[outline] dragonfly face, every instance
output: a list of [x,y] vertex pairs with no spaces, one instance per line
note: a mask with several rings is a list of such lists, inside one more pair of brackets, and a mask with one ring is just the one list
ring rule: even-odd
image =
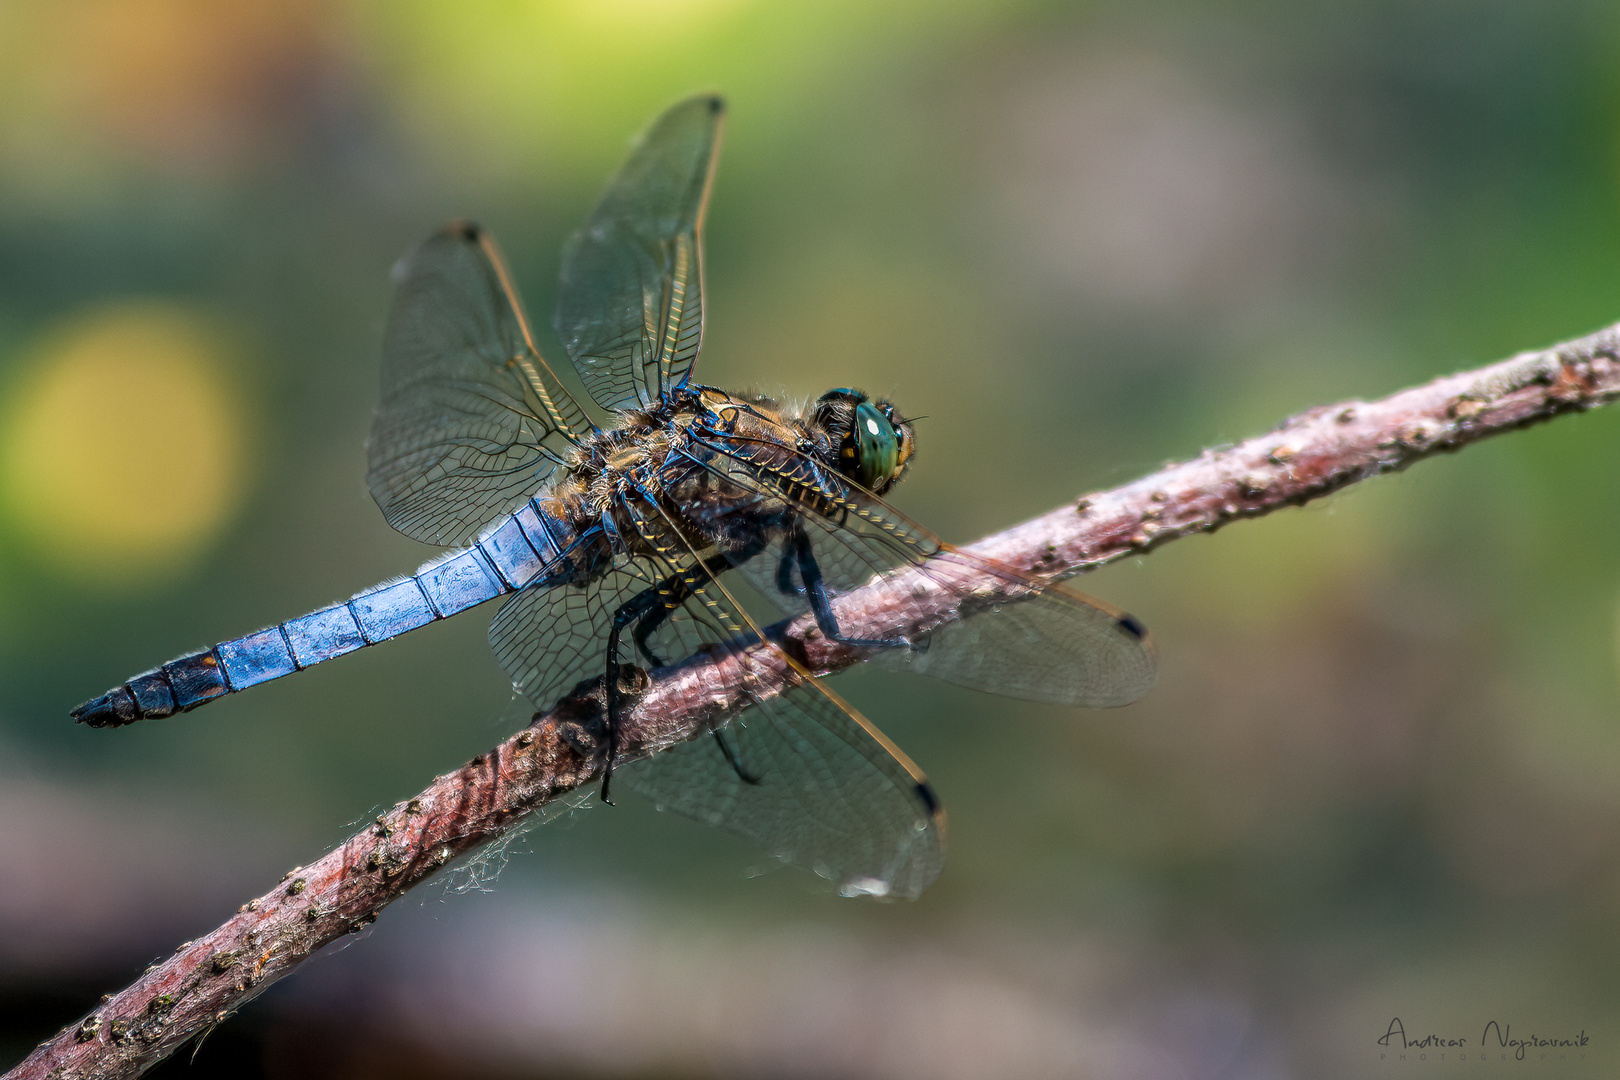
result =
[[[517,690],[542,707],[585,679],[600,678],[606,703],[607,770],[661,805],[748,836],[778,856],[829,877],[847,894],[915,896],[939,874],[944,816],[922,773],[870,723],[808,673],[789,691],[728,687],[756,705],[717,724],[710,738],[676,745],[639,762],[615,762],[614,738],[629,666],[652,667],[760,642],[759,619],[735,599],[727,581],[743,577],[780,612],[811,614],[822,635],[855,646],[904,651],[912,670],[1014,697],[1082,705],[1124,705],[1153,684],[1153,647],[1137,621],[1101,603],[950,548],[880,500],[905,473],[915,450],[912,426],[888,403],[844,387],[800,409],[692,382],[704,320],[701,231],[724,111],[718,97],[697,97],[675,105],[647,131],[564,253],[555,328],[590,396],[613,423],[596,425],[539,355],[495,243],[474,225],[453,223],[403,259],[383,347],[382,396],[369,447],[369,488],[389,523],[413,538],[456,548],[405,579],[368,589],[347,601],[166,663],[78,707],[73,717],[99,727],[170,715],[380,641],[509,593],[490,625],[490,643]],[[855,588],[884,589],[916,573],[945,591],[963,590],[963,569],[1001,579],[1028,599],[935,631],[926,642],[849,636],[836,615],[836,598]],[[893,603],[906,604],[910,587],[893,585]]]
[[897,419],[893,406],[887,401],[870,402],[861,392],[847,389],[831,390],[817,401],[816,419],[833,434],[839,447],[837,466],[841,473],[874,494],[882,494],[901,478],[914,448],[914,436],[910,423]]

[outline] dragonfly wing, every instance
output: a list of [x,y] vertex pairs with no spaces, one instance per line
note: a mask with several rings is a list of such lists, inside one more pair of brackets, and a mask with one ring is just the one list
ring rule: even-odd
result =
[[[746,836],[783,861],[802,866],[835,883],[843,894],[914,898],[937,877],[943,864],[944,814],[922,772],[870,722],[778,649],[776,657],[792,686],[735,686],[753,705],[734,716],[711,738],[682,743],[624,770],[627,784],[663,807]],[[716,576],[689,576],[691,592],[680,611],[685,627],[715,636],[710,652],[752,645],[763,640],[757,627]],[[690,567],[700,563],[673,524],[649,507],[634,515],[643,543],[656,552],[684,552]],[[746,673],[755,669],[741,665],[717,670]]]
[[[1040,585],[1017,570],[948,546],[874,497],[856,491],[851,498],[862,503],[861,512],[841,522],[821,515],[806,515],[803,521],[818,568],[835,593],[868,586],[893,594],[883,605],[903,617],[912,603],[911,578],[896,571],[909,566],[935,586],[964,598],[971,614],[933,630],[917,649],[885,649],[872,659],[881,666],[928,675],[951,683],[1017,699],[1085,707],[1116,707],[1136,701],[1156,683],[1156,651],[1148,632],[1133,616],[1060,583]],[[972,597],[987,579],[1010,586],[1015,598],[987,606]],[[802,593],[789,598],[804,605]]]
[[605,409],[618,410],[648,404],[687,378],[700,346],[703,323],[701,258],[703,217],[720,140],[724,103],[716,96],[700,96],[681,102],[662,115],[640,139],[584,225],[568,242],[562,260],[555,328],[592,398]]
[[[1146,629],[1130,615],[1061,584],[1041,584],[1016,569],[953,548],[872,494],[805,459],[794,466],[773,465],[776,480],[768,483],[749,461],[747,446],[731,446],[735,456],[717,454],[708,464],[731,485],[753,489],[763,505],[780,499],[798,483],[806,495],[799,520],[808,537],[817,569],[832,595],[866,587],[891,594],[876,605],[892,613],[897,628],[906,621],[916,580],[905,570],[962,599],[970,615],[932,631],[918,649],[888,649],[873,656],[876,663],[1023,700],[1093,707],[1123,706],[1145,694],[1156,682],[1156,652]],[[779,542],[739,567],[749,582],[787,613],[800,615],[811,608],[793,555]],[[973,597],[988,581],[1007,585],[1012,598],[991,607]]]
[[[626,784],[660,806],[743,835],[776,856],[829,878],[845,893],[913,897],[937,876],[942,862],[943,815],[922,773],[871,724],[779,653],[780,669],[802,682],[788,689],[743,681],[723,689],[732,700],[752,703],[721,722],[717,735],[702,736],[614,770],[615,784]],[[760,641],[753,622],[654,507],[627,505],[623,508],[649,550],[665,554],[628,559],[588,585],[525,589],[502,606],[490,628],[491,645],[520,691],[541,705],[584,679],[606,672],[608,634],[617,610],[650,590],[672,601],[645,637],[645,652],[634,642],[641,620],[627,624],[618,660],[652,667],[741,650]],[[719,665],[715,678],[753,679],[744,665]]]
[[937,877],[943,864],[944,814],[922,774],[864,719],[815,680],[778,696],[761,699],[719,731],[718,740],[726,740],[735,765],[714,737],[682,743],[615,773],[625,784],[664,808],[744,836],[782,860],[807,868],[835,883],[843,894],[914,898]]
[[1072,706],[1112,707],[1130,704],[1151,689],[1156,680],[1156,651],[1146,630],[1132,616],[1061,584],[1047,586],[1036,594],[960,620],[932,631],[922,649],[890,649],[873,658],[880,666],[932,676],[951,683],[1017,699]]
[[381,401],[369,445],[368,486],[388,522],[408,536],[440,545],[465,544],[487,523],[517,508],[557,469],[590,423],[536,352],[497,249],[477,226],[456,222],[425,241],[403,259],[396,271],[398,287],[384,337]]
[[584,679],[601,675],[605,672],[607,641],[614,613],[624,603],[653,583],[641,566],[633,562],[613,570],[582,586],[533,586],[523,589],[503,603],[490,624],[489,639],[497,660],[512,680],[514,689],[537,705],[546,706]]

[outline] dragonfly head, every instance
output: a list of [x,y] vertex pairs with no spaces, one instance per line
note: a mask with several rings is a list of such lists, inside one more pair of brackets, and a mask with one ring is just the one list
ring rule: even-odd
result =
[[838,471],[875,494],[881,494],[901,478],[913,452],[914,438],[911,424],[897,416],[891,403],[886,400],[871,401],[863,392],[842,388],[826,392],[816,403],[815,419],[832,438],[836,449]]

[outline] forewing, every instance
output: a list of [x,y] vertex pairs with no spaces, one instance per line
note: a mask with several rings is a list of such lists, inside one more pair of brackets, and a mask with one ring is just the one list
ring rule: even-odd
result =
[[[951,547],[870,493],[805,458],[765,463],[747,447],[718,442],[708,466],[734,486],[751,488],[763,505],[800,493],[801,523],[809,537],[816,564],[830,592],[836,595],[861,588],[872,588],[882,598],[870,606],[891,614],[896,627],[905,624],[919,583],[952,594],[970,615],[935,629],[914,649],[890,649],[874,655],[875,663],[1022,700],[1095,707],[1123,706],[1145,694],[1156,682],[1156,652],[1146,629],[1130,615],[1061,584],[1042,585],[1017,570]],[[790,615],[810,610],[798,567],[780,542],[740,566],[750,583]],[[986,605],[976,599],[988,580],[1005,587],[1008,598]]]
[[[867,586],[893,595],[882,605],[903,615],[913,601],[908,565],[935,587],[966,599],[969,615],[933,630],[916,649],[887,649],[872,658],[878,664],[1017,699],[1086,707],[1119,707],[1141,698],[1156,682],[1156,651],[1144,626],[1130,615],[1059,583],[1040,586],[1016,570],[950,547],[872,496],[854,495],[861,510],[838,519],[808,513],[803,521],[819,568],[832,591],[843,592]],[[1014,597],[986,606],[972,599],[987,577],[1010,587]],[[807,606],[802,592],[784,598],[796,606]]]
[[369,445],[368,486],[388,522],[410,537],[441,545],[465,544],[493,519],[517,509],[564,460],[578,437],[592,428],[575,402],[557,383],[534,349],[500,257],[491,240],[474,225],[455,222],[417,247],[399,264],[397,292],[384,336],[381,401]]
[[606,410],[617,410],[647,404],[687,378],[700,346],[703,323],[701,258],[704,211],[719,145],[724,103],[716,96],[700,96],[681,102],[662,115],[639,140],[588,219],[564,249],[554,327],[593,399]]
[[1112,707],[1130,704],[1151,689],[1156,680],[1156,651],[1146,630],[1136,619],[1094,598],[1057,583],[1035,594],[964,618],[933,631],[921,649],[889,649],[873,659],[882,666],[931,676],[951,683],[1017,699],[1072,706]]

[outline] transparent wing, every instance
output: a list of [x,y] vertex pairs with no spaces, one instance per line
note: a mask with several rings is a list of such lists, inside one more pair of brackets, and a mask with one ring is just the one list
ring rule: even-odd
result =
[[720,139],[723,103],[719,97],[699,96],[674,105],[643,135],[580,231],[571,238],[563,254],[554,327],[593,399],[605,409],[616,410],[647,404],[687,378],[700,346],[703,323],[701,257],[703,216]]
[[1013,698],[1068,706],[1119,707],[1141,698],[1156,682],[1156,650],[1145,628],[1127,613],[1058,583],[1032,596],[983,611],[933,631],[922,650],[888,649],[873,659],[881,666],[928,675],[950,683]]
[[[872,659],[879,664],[1018,699],[1079,706],[1109,707],[1127,704],[1145,694],[1156,682],[1156,652],[1146,629],[1130,615],[1061,584],[1041,586],[1019,571],[951,547],[870,493],[802,457],[783,465],[778,449],[767,462],[747,447],[717,442],[718,453],[707,465],[734,486],[754,490],[763,509],[799,493],[800,523],[808,537],[814,561],[829,591],[834,595],[865,587],[891,594],[876,605],[893,614],[896,635],[914,604],[915,578],[895,571],[910,567],[930,585],[962,598],[970,616],[934,630],[920,648],[885,650]],[[778,542],[740,567],[747,580],[789,615],[811,610],[795,554]],[[1022,598],[990,604],[976,601],[986,577],[1011,586]]]
[[[634,596],[655,584],[650,566],[642,561],[630,561],[583,586],[534,586],[520,591],[503,603],[490,624],[489,638],[498,662],[513,682],[514,689],[538,705],[546,706],[582,680],[604,674],[608,636],[615,611]],[[646,664],[628,653],[620,659]],[[671,659],[685,658],[690,652],[675,652]]]
[[943,863],[943,814],[923,775],[860,715],[816,680],[755,704],[720,731],[737,763],[734,767],[714,738],[702,738],[675,746],[615,773],[627,785],[662,807],[744,836],[782,860],[802,866],[835,883],[844,894],[916,898],[938,875]]
[[[505,601],[490,624],[489,637],[495,656],[517,691],[539,705],[548,704],[583,680],[605,674],[609,635],[616,611],[639,595],[658,588],[680,569],[677,563],[646,558],[622,558],[618,565],[586,584],[527,588]],[[701,590],[673,608],[646,639],[644,650],[638,646],[632,625],[622,638],[619,660],[650,668],[679,662],[718,642],[730,642],[747,631],[747,625],[706,609],[707,590]]]
[[441,545],[464,544],[489,522],[511,511],[536,492],[591,424],[536,352],[498,252],[489,236],[471,224],[453,223],[414,249],[397,268],[398,289],[385,332],[382,365],[382,397],[370,439],[368,484],[388,523],[410,537]]
[[[914,897],[937,877],[942,863],[943,816],[925,778],[906,757],[863,718],[782,655],[782,664],[808,681],[783,693],[744,684],[728,688],[754,705],[727,719],[716,735],[682,743],[616,770],[614,778],[663,807],[746,836],[774,855],[833,880],[844,893]],[[751,645],[759,639],[751,621],[716,579],[689,571],[701,561],[652,506],[626,507],[648,547],[664,555],[629,560],[589,586],[526,590],[507,602],[491,626],[491,640],[499,660],[525,695],[543,704],[560,691],[605,671],[607,639],[614,613],[626,602],[679,576],[691,583],[646,642],[652,658],[633,650],[628,632],[619,659],[649,666]]]

